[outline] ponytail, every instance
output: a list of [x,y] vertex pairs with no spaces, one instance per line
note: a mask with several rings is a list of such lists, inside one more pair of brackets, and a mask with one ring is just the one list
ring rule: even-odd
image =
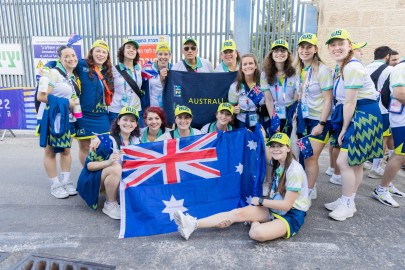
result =
[[340,71],[343,81],[344,79],[343,72],[344,68],[349,62],[353,57],[354,52],[353,51],[352,49],[351,49],[348,54],[344,59],[342,62],[342,65],[340,67]]

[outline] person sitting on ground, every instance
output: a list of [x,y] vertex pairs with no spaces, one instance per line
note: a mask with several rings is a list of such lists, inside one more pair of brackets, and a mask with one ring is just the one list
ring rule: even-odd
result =
[[249,234],[250,238],[262,242],[276,239],[281,237],[288,238],[295,235],[303,225],[306,212],[310,206],[310,201],[308,195],[308,189],[306,175],[301,165],[295,160],[290,148],[290,140],[286,134],[282,133],[276,133],[271,138],[269,142],[270,146],[270,151],[266,151],[266,159],[272,161],[273,167],[272,174],[274,180],[270,183],[271,189],[271,194],[266,198],[260,197],[253,197],[251,205],[226,212],[219,213],[202,219],[197,219],[189,215],[185,215],[179,210],[174,213],[174,220],[178,227],[179,233],[187,240],[193,232],[198,228],[209,228],[213,227],[222,228],[228,227],[232,224],[238,222],[252,222]]
[[123,108],[111,126],[111,135],[100,135],[101,142],[95,151],[91,150],[88,156],[84,167],[79,177],[77,185],[77,190],[81,196],[92,209],[96,210],[98,206],[99,193],[105,191],[106,195],[106,200],[102,212],[113,219],[121,219],[121,213],[120,205],[117,200],[122,171],[122,167],[120,163],[120,152],[121,146],[126,146],[140,143],[139,137],[140,133],[138,123],[139,116],[137,110],[133,107],[127,107]]
[[205,125],[201,128],[201,133],[204,134],[212,132],[223,131],[229,131],[233,129],[233,128],[231,124],[233,117],[234,109],[232,104],[228,103],[221,103],[218,107],[216,114],[216,118],[217,120],[211,123],[209,123]]

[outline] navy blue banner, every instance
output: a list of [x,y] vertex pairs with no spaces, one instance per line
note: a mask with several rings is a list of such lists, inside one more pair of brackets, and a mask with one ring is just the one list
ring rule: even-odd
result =
[[163,108],[167,115],[168,124],[170,125],[174,123],[174,110],[177,105],[184,105],[190,108],[193,114],[192,127],[200,129],[202,126],[215,120],[215,113],[220,103],[227,102],[229,87],[235,80],[237,72],[215,73],[200,73],[177,71],[170,70],[168,76],[163,95]]

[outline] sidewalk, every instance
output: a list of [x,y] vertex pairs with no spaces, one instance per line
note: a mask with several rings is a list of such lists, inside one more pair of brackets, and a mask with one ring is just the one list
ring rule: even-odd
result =
[[[401,207],[396,209],[382,205],[370,196],[379,179],[368,179],[366,173],[356,199],[357,214],[343,223],[328,219],[328,212],[322,204],[335,200],[341,193],[341,188],[328,182],[329,177],[324,173],[328,165],[327,151],[323,152],[319,162],[321,167],[318,182],[318,199],[314,201],[306,219],[304,226],[296,236],[288,240],[283,239],[265,243],[257,243],[248,238],[248,227],[241,224],[234,225],[227,229],[197,230],[188,242],[182,239],[178,233],[126,239],[118,239],[119,221],[111,220],[99,210],[91,211],[79,196],[61,200],[56,199],[50,195],[50,187],[42,163],[42,150],[38,145],[38,139],[29,132],[16,132],[17,138],[6,135],[5,140],[0,142],[0,195],[0,269],[10,269],[30,253],[42,253],[102,264],[114,265],[119,269],[317,269],[403,269],[405,262],[405,199],[395,198]],[[81,170],[78,160],[78,145],[75,141],[72,149],[73,157],[72,179],[76,180]],[[401,190],[405,190],[405,174],[401,171],[396,178],[395,185]]]

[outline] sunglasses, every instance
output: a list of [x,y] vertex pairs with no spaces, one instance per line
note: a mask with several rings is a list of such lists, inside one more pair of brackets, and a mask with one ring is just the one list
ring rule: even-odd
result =
[[184,46],[183,48],[186,52],[190,50],[191,48],[192,51],[196,51],[197,47],[195,46]]

